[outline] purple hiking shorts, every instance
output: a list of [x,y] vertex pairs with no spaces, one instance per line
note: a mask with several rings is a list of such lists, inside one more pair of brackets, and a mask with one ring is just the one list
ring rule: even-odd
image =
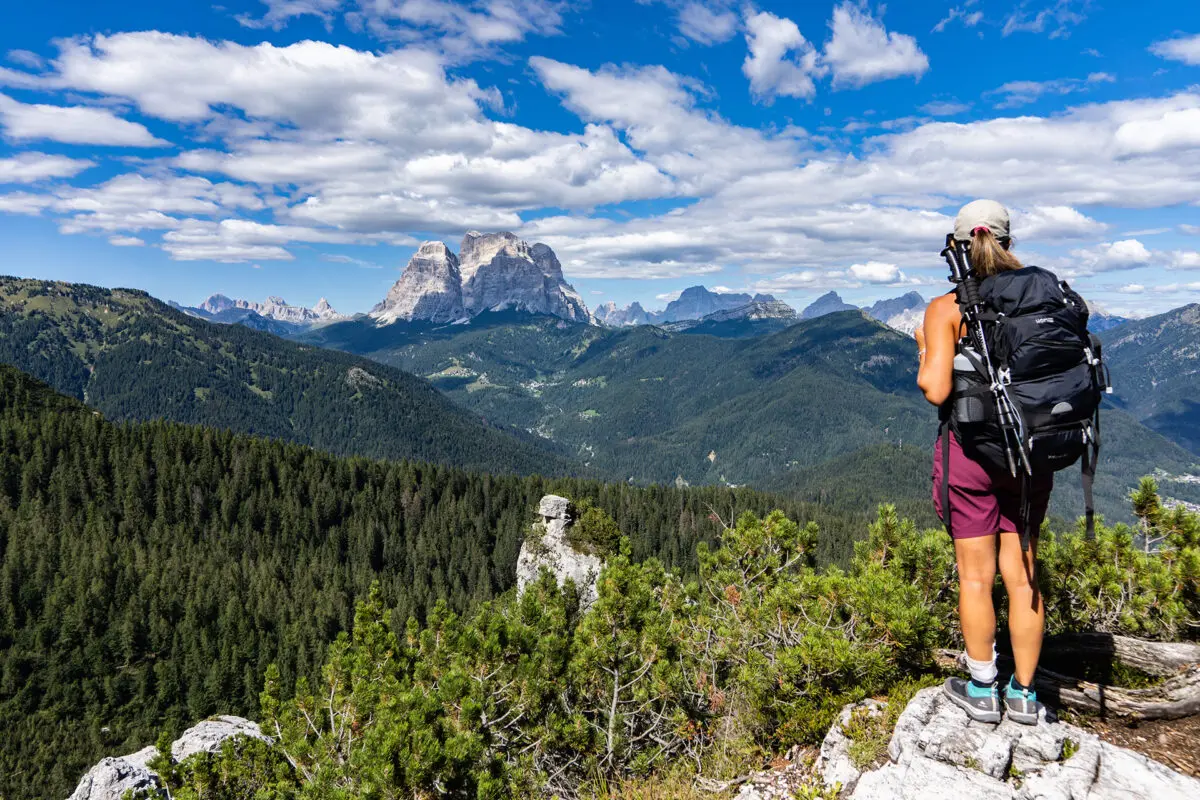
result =
[[[990,472],[966,455],[952,432],[947,431],[950,445],[949,500],[951,514],[950,527],[952,538],[961,539],[994,535],[1002,531],[1020,532],[1021,528],[1021,481],[1007,473]],[[1035,537],[1045,516],[1053,484],[1053,474],[1032,479],[1029,497],[1031,522]],[[943,513],[941,492],[942,470],[942,440],[939,436],[934,449],[932,476],[933,502],[940,517]]]

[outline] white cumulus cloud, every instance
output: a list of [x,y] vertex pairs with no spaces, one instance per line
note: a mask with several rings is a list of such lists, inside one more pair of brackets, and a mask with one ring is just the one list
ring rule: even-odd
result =
[[742,73],[749,79],[752,93],[756,99],[768,103],[780,96],[808,99],[815,95],[816,89],[813,76],[819,74],[818,53],[792,20],[761,11],[746,16],[746,41],[750,52],[743,62]]
[[7,138],[19,141],[55,141],[60,143],[145,147],[162,147],[170,143],[156,137],[143,125],[121,118],[109,109],[80,106],[62,106],[23,103],[0,93],[0,124]]
[[52,155],[39,152],[23,152],[8,158],[0,158],[0,184],[11,183],[32,183],[40,180],[54,178],[70,178],[96,165],[94,161],[86,159],[76,159],[59,155]]
[[1157,42],[1150,47],[1150,51],[1156,55],[1165,59],[1179,61],[1191,66],[1200,66],[1200,34],[1182,36]]
[[736,34],[738,26],[738,16],[728,9],[714,9],[700,2],[688,2],[680,9],[678,23],[681,34],[694,41],[709,45],[727,41]]
[[1092,238],[1103,235],[1108,228],[1106,224],[1087,216],[1075,209],[1068,206],[1035,206],[1030,208],[1016,210],[1013,215],[1013,232],[1020,241],[1033,240],[1044,242],[1054,242],[1075,239]]
[[1083,266],[1094,272],[1112,271],[1135,268],[1151,264],[1155,257],[1138,239],[1126,239],[1113,242],[1106,242],[1094,247],[1074,250],[1071,255],[1080,261]]
[[882,22],[855,4],[847,2],[835,7],[831,21],[832,37],[825,47],[823,61],[832,69],[834,86],[860,87],[874,82],[906,76],[920,78],[929,68],[929,60],[912,36],[887,31]]
[[848,271],[851,277],[866,283],[877,284],[889,284],[901,281],[904,277],[897,265],[888,263],[871,261],[864,264],[854,264],[850,266]]

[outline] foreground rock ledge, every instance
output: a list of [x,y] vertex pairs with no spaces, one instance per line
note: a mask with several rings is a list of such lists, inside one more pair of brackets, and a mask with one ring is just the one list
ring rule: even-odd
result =
[[998,725],[974,722],[936,687],[919,692],[900,715],[888,748],[889,761],[877,769],[861,773],[850,761],[840,722],[835,724],[822,749],[820,767],[827,784],[842,783],[844,796],[856,800],[889,800],[907,798],[927,800],[1086,800],[1195,800],[1200,797],[1200,783],[1140,754],[1099,740],[1098,736],[1062,722],[1044,720],[1037,726],[1025,726],[1005,720]]
[[[86,773],[68,800],[121,800],[126,791],[147,792],[154,796],[166,796],[158,777],[147,765],[158,751],[152,746],[126,756],[105,758]],[[225,740],[238,736],[254,738],[272,744],[272,739],[263,734],[258,724],[243,718],[234,716],[217,716],[201,722],[185,731],[171,746],[171,756],[178,763],[192,755],[203,752],[217,752]]]

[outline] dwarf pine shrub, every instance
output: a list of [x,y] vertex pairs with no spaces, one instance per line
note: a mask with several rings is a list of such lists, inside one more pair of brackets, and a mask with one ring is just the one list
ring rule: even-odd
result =
[[[269,669],[261,702],[263,730],[277,739],[275,759],[256,744],[165,769],[175,797],[266,799],[581,796],[607,785],[615,796],[641,796],[659,775],[676,785],[695,774],[726,779],[747,771],[789,744],[819,742],[845,703],[889,694],[886,714],[863,729],[862,758],[874,757],[912,693],[937,681],[932,665],[933,649],[954,644],[956,596],[953,549],[943,530],[920,531],[885,504],[846,569],[816,569],[817,529],[775,512],[762,519],[747,513],[726,529],[715,547],[699,547],[699,574],[686,581],[654,559],[636,563],[623,541],[600,575],[597,601],[584,615],[547,572],[519,597],[509,595],[462,617],[436,606],[423,625],[393,621],[377,590],[358,606],[353,631],[331,645],[321,683],[281,697],[278,669]],[[1099,525],[1095,542],[1075,533],[1042,536],[1042,584],[1051,632],[1101,630],[1145,636],[1195,638],[1200,632],[1200,527],[1195,514],[1163,506],[1151,481],[1132,495],[1140,527]],[[595,527],[607,541],[616,527],[593,509]]]

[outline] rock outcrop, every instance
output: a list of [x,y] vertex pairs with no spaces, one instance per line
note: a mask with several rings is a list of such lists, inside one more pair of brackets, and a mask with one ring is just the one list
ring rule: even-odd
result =
[[453,322],[465,316],[459,260],[443,242],[425,242],[411,258],[401,277],[392,287],[383,301],[372,309],[369,315],[380,324],[389,324],[398,320],[412,321],[417,320],[439,323]]
[[940,686],[919,692],[900,715],[887,750],[888,761],[881,767],[861,773],[849,758],[848,741],[841,727],[849,720],[849,707],[827,737],[818,764],[827,785],[842,783],[844,797],[860,800],[892,800],[900,798],[994,800],[1109,800],[1143,798],[1158,800],[1182,800],[1200,797],[1200,782],[1139,754],[1105,742],[1085,730],[1047,718],[1036,726],[1025,726],[1006,720],[998,724],[975,722],[945,697]]
[[221,715],[203,721],[185,731],[171,746],[171,756],[178,763],[192,755],[202,752],[217,752],[225,740],[238,736],[261,740],[270,744],[274,740],[262,733],[259,724],[240,717],[228,715]]
[[158,751],[152,746],[127,756],[104,758],[86,773],[68,800],[121,800],[127,791],[132,791],[136,797],[140,793],[151,793],[151,797],[161,792],[161,784],[156,774],[148,768],[147,763]]
[[538,512],[540,520],[534,524],[522,545],[517,562],[517,577],[518,593],[523,592],[526,586],[537,580],[543,568],[548,569],[560,585],[571,579],[579,593],[581,608],[586,609],[598,599],[597,580],[603,565],[598,557],[575,549],[568,540],[567,533],[574,520],[575,509],[568,499],[557,495],[546,495],[540,500]]
[[[147,764],[158,752],[152,745],[128,756],[104,758],[86,773],[68,800],[121,800],[126,791],[145,792],[151,797],[167,797],[166,793],[156,773]],[[185,731],[171,746],[171,758],[178,763],[200,752],[216,752],[226,740],[239,736],[255,738],[272,744],[272,739],[262,733],[258,724],[237,716],[218,716],[201,722]]]
[[804,309],[800,315],[803,320],[814,319],[829,314],[849,310],[859,310],[856,306],[845,303],[836,291],[830,291],[816,300]]

